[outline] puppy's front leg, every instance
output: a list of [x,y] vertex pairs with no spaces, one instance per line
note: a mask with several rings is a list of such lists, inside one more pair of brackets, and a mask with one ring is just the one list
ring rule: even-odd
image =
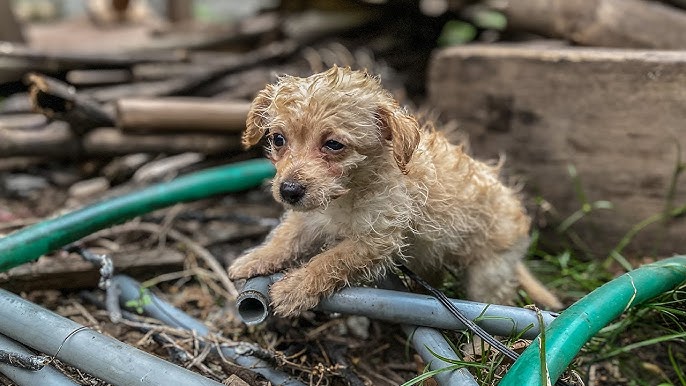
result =
[[372,246],[346,239],[335,246],[317,255],[306,266],[288,272],[284,278],[271,286],[270,294],[275,313],[282,316],[293,316],[316,306],[321,298],[329,295],[350,282],[373,273],[384,264],[390,263],[391,259],[390,249],[377,244]]
[[292,212],[287,214],[281,223],[271,233],[263,244],[250,250],[244,255],[234,261],[228,272],[231,279],[238,279],[271,274],[280,271],[288,266],[290,262],[296,259],[315,242],[315,235],[304,228],[303,216],[299,213]]

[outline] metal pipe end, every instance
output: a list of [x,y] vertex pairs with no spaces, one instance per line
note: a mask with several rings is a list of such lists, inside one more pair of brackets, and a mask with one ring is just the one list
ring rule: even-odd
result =
[[238,295],[236,302],[239,316],[246,325],[256,325],[265,321],[269,315],[270,311],[269,301],[264,294],[256,290],[245,290]]

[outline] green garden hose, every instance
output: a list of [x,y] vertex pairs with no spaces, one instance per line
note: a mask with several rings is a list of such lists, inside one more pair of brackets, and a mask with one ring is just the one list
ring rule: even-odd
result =
[[[677,287],[686,281],[686,256],[677,256],[646,265],[625,274],[609,282],[590,293],[563,312],[545,331],[545,357],[548,376],[551,384],[557,380],[581,349],[583,345],[602,329],[628,309]],[[546,385],[543,381],[540,354],[540,335],[522,354],[499,384],[501,386]]]
[[274,167],[268,160],[258,159],[210,169],[180,177],[172,181],[151,186],[136,192],[97,203],[72,212],[22,229],[0,239],[0,272],[36,259],[43,255],[80,239],[94,232],[170,205],[248,189],[257,186],[274,174]]

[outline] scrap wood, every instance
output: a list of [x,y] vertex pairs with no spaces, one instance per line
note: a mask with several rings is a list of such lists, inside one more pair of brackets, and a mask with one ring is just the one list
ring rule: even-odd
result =
[[257,66],[240,72],[229,74],[219,78],[215,81],[200,88],[195,93],[196,95],[210,97],[223,100],[252,100],[259,91],[264,88],[265,84],[272,83],[278,74],[288,74],[294,76],[309,76],[312,72],[302,64],[287,63],[287,64]]
[[686,13],[680,9],[652,1],[636,0],[599,0],[595,1],[577,0],[519,0],[502,2],[502,10],[508,19],[508,28],[515,30],[519,29],[538,33],[548,37],[565,38],[581,45],[615,47],[672,49],[686,49]]
[[55,121],[41,128],[28,130],[6,129],[0,128],[0,157],[25,156],[33,156],[40,155],[44,157],[65,158],[75,157],[79,152],[80,145],[77,137],[70,129],[67,123],[59,121]]
[[196,152],[208,155],[227,154],[241,150],[240,137],[221,134],[192,133],[188,134],[130,134],[122,133],[118,128],[97,128],[84,135],[82,145],[85,155],[92,156],[112,156],[139,153],[160,153],[175,154],[189,152]]
[[[603,49],[576,47],[544,48],[505,43],[499,44],[473,44],[441,50],[433,58],[428,79],[429,98],[433,108],[443,119],[460,121],[460,131],[467,135],[473,152],[487,159],[506,153],[508,168],[528,177],[525,188],[531,196],[545,197],[555,211],[542,210],[542,216],[559,224],[579,207],[575,190],[564,184],[549,184],[557,178],[576,180],[568,171],[572,164],[584,186],[584,194],[612,202],[612,210],[596,210],[592,216],[585,216],[569,231],[584,244],[574,246],[600,256],[615,248],[632,226],[656,214],[668,214],[665,196],[674,180],[676,161],[684,158],[683,140],[686,136],[685,79],[686,52],[625,49]],[[668,221],[663,224],[647,226],[632,238],[626,252],[638,255],[669,255],[684,248],[685,221]],[[673,203],[686,203],[685,181],[678,180]],[[551,226],[550,242],[560,242],[560,234]],[[471,97],[458,100],[463,94]],[[682,149],[675,143],[682,142]]]
[[199,30],[191,28],[187,25],[181,27],[170,25],[170,27],[175,27],[168,37],[160,36],[152,43],[153,47],[161,49],[182,48],[196,50],[217,48],[222,49],[230,48],[234,49],[254,45],[260,42],[269,41],[276,37],[280,36],[281,16],[274,12],[268,12],[246,18],[234,24],[215,26],[208,28],[203,27]]
[[165,96],[173,94],[178,90],[186,87],[190,81],[190,76],[186,75],[150,81],[145,81],[94,87],[82,90],[82,93],[100,102],[111,102],[122,98],[137,97],[152,97]]
[[[247,380],[247,385],[259,385],[262,383],[259,383],[260,377],[259,375],[241,366],[235,364],[224,358],[218,362],[219,366],[224,370],[224,372],[232,375],[228,378],[227,383],[233,379],[237,378],[241,380]],[[237,385],[241,385],[240,383]]]
[[74,69],[95,68],[125,68],[139,63],[152,62],[176,62],[188,60],[187,52],[183,50],[153,50],[130,52],[109,53],[95,52],[49,52],[32,48],[25,45],[2,42],[0,46],[0,63],[5,68],[10,68],[25,71],[37,71],[57,73]]
[[184,53],[204,49],[228,49],[232,50],[248,48],[263,42],[272,40],[280,35],[281,16],[273,12],[268,12],[245,18],[235,23],[205,24],[182,23],[156,26],[154,30],[149,33],[150,38],[137,45],[138,50],[161,51],[176,50]]
[[[35,156],[29,156],[23,157],[21,156],[4,158],[0,158],[0,172],[14,171],[19,170],[25,170],[31,167],[43,164],[45,160],[42,157],[33,155]],[[0,227],[0,234],[6,227],[7,229],[7,225],[4,221]],[[0,218],[2,218],[1,214]]]
[[[44,257],[33,263],[20,266],[0,274],[0,287],[14,292],[50,289],[66,289],[93,288],[97,286],[100,279],[99,268],[75,255],[57,255],[49,257]],[[151,278],[161,273],[178,271],[182,269],[186,256],[175,249],[160,249],[132,252],[115,252],[110,255],[112,259],[117,272],[126,273],[135,277]]]
[[27,77],[30,91],[30,99],[35,110],[51,118],[64,120],[70,123],[72,129],[78,133],[84,132],[94,127],[115,125],[113,114],[106,110],[100,103],[89,97],[79,94],[73,86],[56,79],[31,72]]
[[180,62],[178,63],[146,63],[135,65],[130,68],[130,72],[133,80],[137,82],[144,82],[155,81],[173,78],[183,78],[193,73],[207,70],[205,64],[190,62]]
[[147,163],[138,168],[133,174],[131,178],[133,182],[138,184],[147,183],[158,181],[168,180],[178,175],[182,169],[198,163],[205,159],[204,154],[188,152],[170,156],[155,160]]
[[32,106],[27,92],[20,92],[8,96],[2,100],[2,103],[0,103],[0,114],[27,113],[32,112]]
[[116,126],[125,131],[186,131],[190,132],[201,131],[220,132],[240,134],[243,130],[251,103],[246,101],[211,100],[207,98],[187,97],[169,97],[167,98],[130,98],[120,99],[116,104]]
[[22,43],[26,41],[21,25],[17,20],[13,11],[11,2],[7,1],[0,1],[0,40],[5,41]]
[[171,22],[175,23],[182,22],[186,22],[192,19],[193,15],[193,3],[185,0],[168,0],[167,3],[167,7],[166,11],[167,17]]
[[287,40],[275,42],[240,55],[230,55],[224,60],[205,65],[198,63],[201,70],[194,71],[185,76],[172,78],[150,83],[135,83],[106,87],[95,88],[87,91],[87,95],[99,101],[111,101],[126,97],[141,96],[149,97],[156,96],[168,96],[191,95],[198,89],[226,75],[246,69],[260,64],[264,64],[284,59],[294,54],[299,49],[299,45],[294,41]]
[[132,81],[133,75],[129,69],[78,69],[69,71],[66,75],[66,80],[71,84],[80,87],[110,84],[118,84]]
[[52,158],[77,158],[85,156],[109,156],[139,153],[163,153],[174,154],[188,152],[197,152],[214,155],[240,150],[239,138],[230,136],[199,134],[141,135],[129,135],[120,133],[116,128],[105,128],[97,129],[85,135],[82,143],[65,122],[56,121],[40,129],[32,130],[20,130],[0,129],[0,157],[31,156],[39,154],[43,157]]
[[0,115],[0,130],[5,129],[32,129],[41,127],[47,125],[47,120],[45,116],[41,114],[31,113],[17,113],[13,114],[6,114]]
[[131,134],[123,133],[118,128],[100,128],[92,130],[81,137],[73,133],[68,123],[60,121],[55,121],[41,128],[28,130],[10,129],[0,129],[0,158],[23,156],[35,156],[39,154],[41,158],[56,159],[77,159],[85,157],[105,157],[141,153],[149,153],[156,154],[160,153],[171,154],[194,152],[210,155],[228,154],[241,150],[240,138],[236,135],[201,133]]

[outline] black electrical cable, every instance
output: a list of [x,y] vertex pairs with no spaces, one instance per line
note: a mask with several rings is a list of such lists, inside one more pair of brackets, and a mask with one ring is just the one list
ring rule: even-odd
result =
[[464,316],[443,292],[439,291],[405,266],[401,264],[399,267],[402,272],[427,290],[457,318],[461,322],[468,328],[497,350],[502,353],[513,361],[517,359],[519,355],[501,342],[496,339],[471,320]]
[[[513,361],[515,361],[519,358],[519,354],[503,344],[471,320],[464,316],[445,294],[432,286],[427,282],[404,265],[400,264],[399,268],[403,273],[427,290],[461,322],[473,332],[494,348]],[[557,380],[555,383],[556,386],[571,386],[563,380]]]

